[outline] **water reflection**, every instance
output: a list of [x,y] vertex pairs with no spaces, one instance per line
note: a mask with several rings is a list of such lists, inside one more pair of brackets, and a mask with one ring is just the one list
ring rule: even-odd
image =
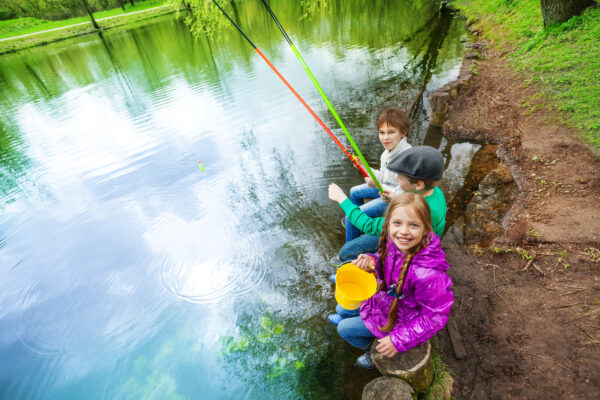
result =
[[[326,261],[343,243],[339,208],[327,199],[327,185],[334,180],[346,189],[362,180],[341,152],[236,32],[225,32],[222,39],[192,38],[184,24],[169,16],[130,30],[80,38],[5,57],[0,65],[0,174],[0,273],[0,359],[0,374],[9,382],[2,394],[10,398],[147,398],[264,398],[271,397],[356,398],[372,375],[353,368],[354,355],[324,318],[334,305],[332,288],[326,277],[333,271]],[[332,1],[326,8],[302,9],[282,0],[270,3],[371,163],[377,161],[381,151],[373,126],[382,108],[392,104],[408,109],[416,101],[410,142],[431,144],[443,151],[448,161],[445,188],[448,201],[481,178],[472,171],[485,145],[449,142],[427,124],[427,93],[457,75],[465,32],[460,22],[437,2],[416,1],[393,7],[384,1]],[[323,120],[334,128],[334,120],[258,0],[237,3],[235,17]],[[197,161],[201,159],[206,171],[199,171]]]

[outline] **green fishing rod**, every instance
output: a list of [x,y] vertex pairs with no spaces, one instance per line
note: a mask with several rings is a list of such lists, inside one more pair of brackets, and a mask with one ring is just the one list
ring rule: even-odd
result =
[[365,167],[369,175],[376,185],[380,193],[384,193],[384,191],[376,177],[355,142],[329,100],[316,79],[305,61],[273,12],[266,0],[261,0],[263,4],[281,32],[308,75],[336,120],[342,129],[347,139]]
[[267,58],[256,46],[233,19],[229,15],[219,4],[216,0],[212,0],[213,2],[242,35],[247,41],[276,74],[311,114],[350,160],[357,169],[366,177],[368,177],[368,175],[356,158],[356,157],[351,154],[324,123],[310,107],[285,79]]

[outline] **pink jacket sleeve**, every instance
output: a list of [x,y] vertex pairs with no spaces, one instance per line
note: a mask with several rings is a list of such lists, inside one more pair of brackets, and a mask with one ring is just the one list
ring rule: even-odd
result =
[[415,301],[421,308],[421,314],[406,325],[397,324],[394,330],[390,332],[390,338],[397,351],[404,352],[411,348],[424,343],[432,337],[445,326],[455,297],[450,289],[452,282],[445,272],[438,270],[430,269],[425,277],[415,281]]

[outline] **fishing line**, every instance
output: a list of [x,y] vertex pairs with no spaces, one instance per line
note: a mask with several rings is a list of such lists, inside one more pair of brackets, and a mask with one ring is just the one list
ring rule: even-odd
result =
[[342,129],[346,137],[354,150],[366,168],[369,175],[375,183],[379,191],[383,193],[384,191],[361,152],[331,103],[298,50],[268,4],[266,0],[261,0],[263,4],[274,21],[290,46],[294,53],[323,99],[336,120]]
[[[358,162],[355,156],[352,155],[344,146],[324,123],[293,88],[285,79],[267,58],[257,47],[229,15],[219,4],[216,0],[212,0],[213,2],[242,35],[260,56],[269,66],[303,105],[317,121],[350,160],[354,165],[365,177],[369,176]],[[361,159],[364,160],[364,159],[361,154]],[[369,168],[368,165],[364,164]]]

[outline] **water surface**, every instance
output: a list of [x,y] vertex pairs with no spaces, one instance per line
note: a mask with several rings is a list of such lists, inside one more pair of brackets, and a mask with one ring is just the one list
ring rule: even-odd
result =
[[[343,244],[340,207],[327,199],[327,186],[332,180],[347,190],[362,179],[327,135],[236,31],[229,31],[219,38],[194,40],[183,22],[169,16],[128,29],[87,36],[0,58],[0,344],[0,397],[7,399],[123,399],[358,398],[364,385],[378,374],[359,370],[352,364],[358,353],[343,342],[325,318],[335,306],[328,260]],[[448,202],[461,189],[472,158],[482,147],[475,143],[450,143],[427,124],[427,94],[457,76],[466,34],[461,22],[435,2],[337,1],[328,9],[307,10],[284,1],[272,1],[272,6],[370,162],[377,164],[381,152],[374,126],[380,112],[391,105],[414,110],[410,143],[426,143],[441,149],[448,160],[444,185]],[[231,11],[244,30],[337,135],[343,136],[297,60],[258,1],[243,1]]]

